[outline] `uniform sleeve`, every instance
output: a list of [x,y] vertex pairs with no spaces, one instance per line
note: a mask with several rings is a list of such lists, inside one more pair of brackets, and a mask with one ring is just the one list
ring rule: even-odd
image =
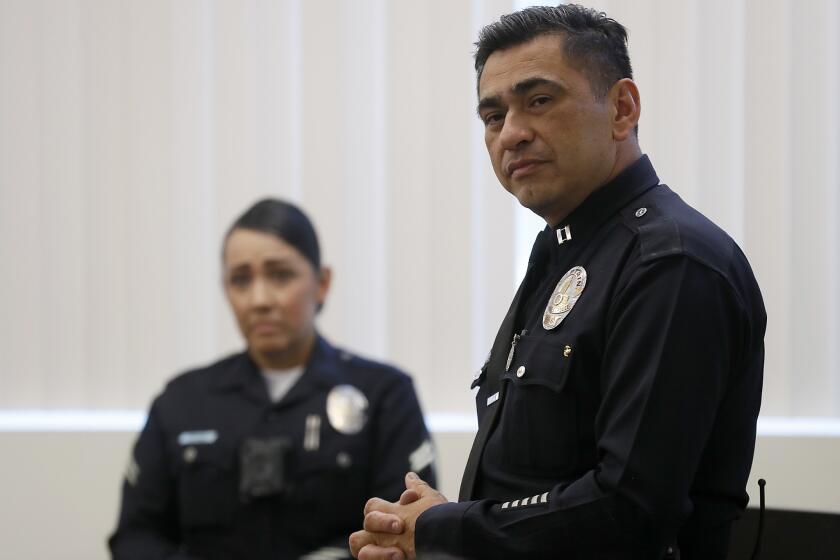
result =
[[164,437],[156,402],[152,407],[146,424],[137,441],[123,482],[121,506],[117,528],[109,540],[109,546],[114,560],[200,560],[179,553],[179,535],[174,482],[168,462]]
[[628,550],[638,551],[639,558],[655,558],[672,542],[678,527],[691,512],[690,489],[743,339],[747,320],[734,290],[720,274],[684,256],[674,256],[639,264],[614,299],[606,317],[605,346],[601,370],[601,400],[595,423],[598,459],[596,467],[570,483],[547,488],[545,493],[504,504],[490,500],[446,504],[429,509],[417,520],[416,537],[418,552],[441,551],[467,558],[581,558],[626,557]]
[[434,461],[435,453],[411,379],[406,376],[400,376],[397,380],[389,385],[382,398],[382,404],[378,411],[374,448],[372,495],[392,501],[396,501],[405,489],[404,476],[410,469],[432,485],[436,485],[436,477]]

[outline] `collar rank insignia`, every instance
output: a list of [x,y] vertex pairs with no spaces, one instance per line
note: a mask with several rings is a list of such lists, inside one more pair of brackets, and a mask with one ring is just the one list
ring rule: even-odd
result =
[[557,327],[567,316],[577,302],[585,287],[587,279],[587,274],[584,268],[580,266],[575,266],[566,273],[558,283],[551,296],[546,307],[543,317],[543,327],[547,330],[551,330]]

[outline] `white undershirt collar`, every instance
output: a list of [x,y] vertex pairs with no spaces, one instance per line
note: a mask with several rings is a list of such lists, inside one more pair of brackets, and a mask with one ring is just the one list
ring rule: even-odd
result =
[[280,370],[264,370],[260,372],[265,380],[270,400],[275,403],[281,400],[288,392],[303,373],[304,368],[302,365],[293,368]]

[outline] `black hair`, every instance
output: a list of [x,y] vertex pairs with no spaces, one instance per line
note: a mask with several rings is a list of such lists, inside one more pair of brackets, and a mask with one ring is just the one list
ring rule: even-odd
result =
[[316,232],[312,223],[305,213],[298,207],[286,201],[270,198],[266,198],[255,203],[236,219],[226,234],[225,241],[235,229],[246,229],[258,231],[273,235],[291,245],[305,257],[312,265],[316,272],[320,271],[320,250]]
[[595,96],[603,98],[615,82],[623,78],[632,78],[632,69],[628,52],[626,28],[602,12],[575,4],[562,4],[555,7],[547,6],[534,6],[502,16],[499,20],[484,27],[480,32],[476,43],[475,62],[478,83],[481,77],[486,61],[493,52],[522,44],[542,35],[553,34],[563,35],[564,53],[571,65],[586,75]]

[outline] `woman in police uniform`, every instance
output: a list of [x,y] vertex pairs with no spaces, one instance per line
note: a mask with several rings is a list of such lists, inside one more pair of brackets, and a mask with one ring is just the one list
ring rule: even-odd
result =
[[311,223],[299,208],[285,202],[266,198],[247,210],[230,228],[223,245],[224,290],[248,347],[244,352],[174,378],[153,402],[146,425],[139,437],[125,477],[119,522],[109,544],[114,560],[145,559],[348,559],[347,536],[361,525],[365,499],[374,495],[396,501],[403,490],[403,474],[412,469],[434,484],[433,451],[410,378],[394,368],[335,349],[315,330],[315,316],[326,300],[331,270],[321,265],[317,236]]

